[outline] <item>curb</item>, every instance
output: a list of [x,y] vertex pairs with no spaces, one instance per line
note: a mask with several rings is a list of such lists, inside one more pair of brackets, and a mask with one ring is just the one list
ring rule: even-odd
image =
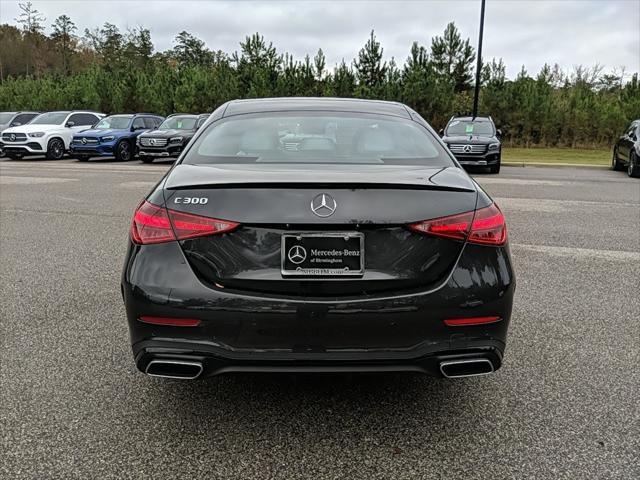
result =
[[580,168],[603,169],[610,169],[609,165],[580,164],[568,163],[553,163],[531,162],[524,162],[502,161],[502,166],[519,167],[545,167],[568,168],[575,167]]

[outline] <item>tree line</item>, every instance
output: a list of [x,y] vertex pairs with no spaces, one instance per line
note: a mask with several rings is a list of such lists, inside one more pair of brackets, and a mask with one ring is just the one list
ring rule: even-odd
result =
[[[454,23],[447,25],[442,35],[432,38],[429,47],[413,42],[404,63],[400,64],[393,58],[385,60],[383,48],[372,31],[354,60],[329,67],[322,49],[300,60],[287,53],[281,53],[258,33],[246,37],[237,52],[229,53],[209,49],[202,40],[185,31],[176,35],[174,48],[161,52],[155,51],[149,29],[140,28],[123,31],[111,23],[81,33],[68,15],[60,15],[51,25],[52,33],[45,35],[45,18],[28,2],[19,5],[21,12],[14,25],[0,24],[0,111],[24,110],[91,109],[109,113],[143,111],[164,114],[175,112],[209,112],[230,99],[281,96],[331,96],[382,99],[400,101],[412,107],[436,128],[442,128],[453,114],[469,114],[472,108],[475,52],[468,38],[464,39]],[[492,116],[511,146],[535,146],[601,147],[610,145],[632,119],[640,117],[640,86],[636,72],[626,82],[624,70],[605,73],[600,66],[588,67],[578,66],[566,73],[557,65],[546,65],[534,76],[523,68],[515,79],[507,79],[503,59],[484,62],[481,72],[480,114]]]

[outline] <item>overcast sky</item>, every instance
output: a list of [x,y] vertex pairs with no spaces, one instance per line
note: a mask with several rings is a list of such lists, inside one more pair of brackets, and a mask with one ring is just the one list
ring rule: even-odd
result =
[[[404,63],[413,40],[429,46],[431,36],[441,34],[448,22],[455,21],[465,38],[469,37],[475,48],[477,42],[480,0],[350,1],[208,1],[150,0],[144,1],[104,0],[31,0],[35,7],[46,16],[47,33],[56,16],[68,14],[78,27],[78,33],[110,21],[123,29],[143,26],[150,29],[157,50],[172,48],[175,35],[184,29],[204,40],[209,48],[229,52],[237,50],[239,41],[257,30],[281,52],[289,52],[301,59],[307,52],[312,56],[320,46],[327,56],[328,66],[333,66],[343,58],[349,63],[367,40],[370,30],[374,29],[384,49],[385,58],[395,57],[398,63]],[[515,76],[523,64],[532,75],[545,63],[558,63],[568,71],[576,64],[592,65],[600,62],[607,71],[623,65],[628,71],[640,71],[640,0],[487,0],[483,56],[485,60],[495,57],[504,59],[509,77]],[[17,0],[0,0],[0,23],[14,23],[19,13]]]

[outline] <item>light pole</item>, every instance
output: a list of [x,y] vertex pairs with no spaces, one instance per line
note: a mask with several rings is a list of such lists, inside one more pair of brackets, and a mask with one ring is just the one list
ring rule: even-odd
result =
[[474,120],[477,115],[478,111],[478,105],[480,90],[480,82],[482,63],[482,52],[483,32],[484,22],[485,4],[485,0],[481,0],[481,9],[480,22],[479,35],[477,55],[477,62],[475,83],[475,87],[473,109],[473,116]]

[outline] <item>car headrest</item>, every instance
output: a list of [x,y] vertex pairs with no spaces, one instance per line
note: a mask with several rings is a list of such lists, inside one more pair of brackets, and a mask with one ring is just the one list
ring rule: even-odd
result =
[[243,133],[240,142],[240,150],[248,153],[255,152],[269,151],[276,150],[277,146],[277,137],[275,133],[268,129],[256,129],[254,130],[250,130]]
[[395,148],[395,143],[388,131],[377,128],[368,128],[360,133],[357,139],[356,147],[357,153],[371,153],[369,152],[382,153],[391,151]]
[[335,141],[329,138],[317,137],[308,137],[310,138],[305,138],[299,143],[298,148],[299,151],[336,151],[336,145]]

